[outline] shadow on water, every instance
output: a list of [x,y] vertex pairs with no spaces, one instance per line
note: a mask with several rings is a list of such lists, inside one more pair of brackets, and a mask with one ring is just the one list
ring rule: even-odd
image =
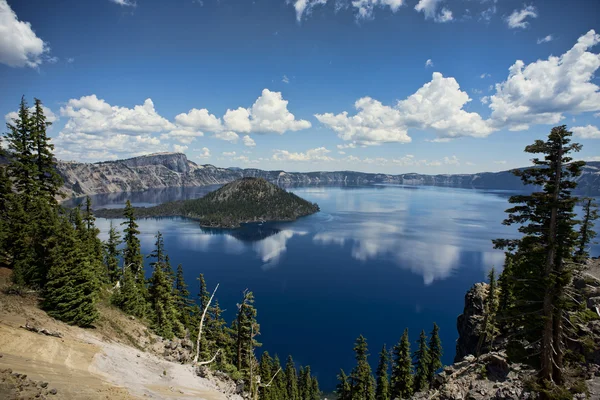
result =
[[268,223],[250,223],[248,224],[242,224],[241,228],[233,229],[210,228],[200,227],[202,233],[210,235],[227,235],[244,242],[258,242],[281,232],[282,230]]

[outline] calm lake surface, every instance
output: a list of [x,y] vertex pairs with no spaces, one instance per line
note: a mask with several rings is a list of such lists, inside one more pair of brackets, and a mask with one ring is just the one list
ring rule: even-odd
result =
[[[257,354],[265,350],[279,355],[283,364],[288,354],[292,354],[297,364],[308,365],[318,377],[323,390],[334,390],[340,367],[349,372],[353,365],[353,341],[362,333],[368,340],[373,371],[377,362],[377,355],[384,343],[389,347],[397,343],[404,329],[408,326],[413,350],[421,328],[430,333],[434,321],[440,326],[445,365],[452,363],[457,336],[456,318],[462,311],[465,292],[476,282],[483,281],[492,265],[500,269],[503,263],[503,253],[492,249],[491,238],[515,237],[516,228],[501,225],[510,193],[433,187],[369,186],[365,187],[305,187],[289,189],[298,195],[320,205],[322,211],[294,222],[252,225],[236,231],[204,231],[194,221],[172,218],[139,220],[143,253],[150,254],[155,241],[154,236],[159,229],[164,234],[165,246],[174,267],[181,262],[191,292],[196,296],[198,291],[197,275],[204,273],[210,291],[220,282],[217,297],[228,321],[232,320],[243,290],[249,287],[255,294],[261,333],[258,340],[264,344]],[[93,196],[95,208],[122,207],[129,198],[135,206],[150,206],[167,201],[199,197],[219,186],[198,188],[179,188]],[[105,240],[110,221],[98,219],[97,224]],[[600,248],[595,245],[591,255],[598,256]]]

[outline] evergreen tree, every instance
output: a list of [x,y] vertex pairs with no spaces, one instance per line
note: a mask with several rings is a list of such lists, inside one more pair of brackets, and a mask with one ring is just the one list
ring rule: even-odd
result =
[[300,400],[298,389],[298,381],[297,372],[291,355],[289,355],[287,359],[285,370],[286,399],[291,400]]
[[368,349],[366,340],[361,334],[357,339],[354,346],[355,358],[357,363],[351,374],[352,386],[352,400],[375,400],[375,381],[372,374],[371,368],[368,362]]
[[419,392],[427,389],[429,383],[428,379],[430,362],[429,351],[427,344],[427,338],[424,330],[422,330],[420,336],[418,350],[415,356],[415,366],[414,389],[415,392]]
[[104,259],[106,270],[108,271],[109,281],[112,283],[116,283],[121,277],[121,271],[119,267],[119,259],[121,252],[119,249],[120,244],[122,243],[120,234],[114,227],[111,220],[108,239],[104,245]]
[[337,377],[339,382],[336,388],[336,392],[339,400],[352,400],[352,393],[351,384],[349,378],[342,369]]
[[439,335],[439,328],[436,323],[434,323],[430,338],[429,345],[429,356],[428,377],[428,381],[431,385],[436,372],[442,367],[441,357],[442,359],[443,351],[441,341]]
[[272,370],[274,374],[276,373],[274,380],[272,384],[273,387],[274,397],[277,400],[283,399],[287,399],[286,380],[285,374],[281,366],[280,359],[276,353],[273,360],[273,366]]
[[190,298],[190,293],[187,288],[187,285],[184,279],[182,264],[179,264],[177,268],[177,272],[175,280],[175,305],[179,312],[181,324],[186,328],[192,330],[192,325],[193,302]]
[[89,261],[72,227],[66,218],[61,218],[54,240],[56,244],[52,249],[51,254],[52,266],[49,271],[47,283],[45,287],[43,305],[50,316],[68,323],[85,327],[91,326],[98,316],[95,305],[97,296],[97,287],[93,278]]
[[391,399],[402,398],[410,398],[413,393],[413,368],[411,356],[409,336],[408,335],[408,329],[405,329],[403,334],[398,344],[393,347],[393,357],[391,381]]
[[592,242],[593,238],[597,235],[593,229],[595,220],[599,217],[597,205],[592,198],[587,197],[582,199],[583,219],[580,224],[579,237],[575,254],[576,262],[583,263],[587,257],[589,257],[588,247]]
[[388,373],[389,365],[389,354],[384,343],[380,353],[379,354],[379,361],[378,366],[376,372],[376,387],[375,400],[390,400],[390,385]]
[[56,165],[53,153],[54,146],[47,136],[46,130],[52,123],[48,122],[43,110],[41,101],[36,98],[33,114],[31,115],[32,135],[32,143],[35,153],[35,160],[37,177],[38,191],[39,195],[43,196],[48,203],[52,204],[56,204],[56,198],[63,183],[62,179],[55,169]]
[[135,217],[135,211],[128,199],[124,211],[124,217],[126,221],[120,224],[127,226],[124,230],[125,235],[124,238],[125,247],[123,250],[123,260],[125,268],[131,268],[133,274],[136,280],[140,283],[144,281],[143,270],[143,257],[141,253],[141,248],[140,241],[138,237],[140,233]]
[[306,398],[306,385],[305,387],[306,379],[306,375],[305,370],[303,366],[300,366],[298,374],[298,389],[299,399],[301,400],[305,400]]
[[259,398],[262,400],[279,400],[275,397],[276,393],[273,386],[266,386],[274,373],[273,368],[273,360],[266,350],[262,355],[260,360],[259,367],[259,373],[261,385],[259,388]]
[[138,282],[131,267],[125,266],[124,269],[122,281],[119,290],[114,293],[111,301],[126,313],[141,318],[145,316],[147,308],[143,290],[139,287],[143,284]]
[[485,350],[485,346],[487,343],[491,344],[497,335],[498,331],[496,324],[496,315],[498,308],[498,296],[496,283],[495,270],[493,267],[488,274],[489,283],[487,296],[484,302],[484,317],[482,331],[481,330],[476,352],[477,356],[481,355],[482,351]]
[[524,236],[520,239],[499,239],[494,241],[495,247],[517,252],[515,256],[519,258],[519,268],[515,268],[513,277],[515,301],[514,309],[522,316],[520,322],[524,324],[522,331],[531,342],[541,337],[539,380],[543,382],[553,382],[560,385],[563,381],[562,375],[564,347],[562,342],[565,297],[564,291],[571,278],[573,254],[577,242],[578,234],[574,231],[575,219],[574,207],[578,199],[570,195],[577,184],[576,179],[581,173],[582,161],[573,162],[568,153],[580,151],[581,145],[569,142],[572,135],[564,125],[553,128],[546,141],[538,140],[524,150],[529,153],[544,155],[544,159],[533,158],[534,168],[513,171],[524,183],[542,187],[542,191],[526,195],[512,195],[508,202],[515,206],[507,210],[508,217],[503,223],[507,225],[518,224],[518,229]]
[[311,399],[309,400],[320,400],[321,398],[321,394],[322,394],[319,387],[318,380],[317,378],[313,376],[312,378],[311,393]]
[[82,233],[82,240],[85,244],[86,251],[96,278],[101,282],[105,283],[109,281],[108,272],[103,262],[103,246],[102,242],[98,237],[100,230],[95,225],[95,219],[92,208],[91,198],[87,195],[86,199],[85,210],[82,217],[83,226]]
[[238,371],[248,371],[251,362],[254,362],[254,348],[261,345],[254,339],[260,332],[260,327],[256,320],[257,312],[254,306],[254,294],[246,289],[243,293],[243,299],[241,303],[237,305],[238,309],[235,327],[236,341],[236,364]]

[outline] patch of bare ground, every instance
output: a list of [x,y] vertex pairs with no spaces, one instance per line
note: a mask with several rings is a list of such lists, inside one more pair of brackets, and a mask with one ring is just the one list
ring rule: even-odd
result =
[[[41,398],[89,400],[109,399],[124,400],[143,398],[166,399],[190,399],[221,400],[234,399],[218,391],[217,384],[197,376],[192,366],[169,362],[154,354],[145,352],[145,348],[151,348],[156,336],[151,334],[143,323],[128,317],[116,309],[106,304],[100,306],[100,318],[94,329],[83,329],[67,325],[50,317],[38,307],[37,293],[6,294],[5,290],[9,285],[10,271],[0,267],[0,372],[0,399],[27,399],[39,394]],[[61,334],[60,338],[34,332],[21,328],[25,324]],[[37,391],[42,383],[48,383],[47,387]],[[56,393],[49,393],[54,388]],[[21,380],[22,375],[28,376]]]

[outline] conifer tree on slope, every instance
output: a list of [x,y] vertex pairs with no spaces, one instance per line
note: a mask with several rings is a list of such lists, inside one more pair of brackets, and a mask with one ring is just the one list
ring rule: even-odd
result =
[[428,378],[428,383],[431,384],[436,373],[442,366],[441,357],[442,359],[443,351],[441,341],[439,335],[439,328],[436,323],[434,323],[429,342],[429,355]]
[[53,153],[54,147],[47,135],[46,130],[52,123],[48,122],[43,110],[42,102],[36,98],[33,113],[31,116],[31,122],[33,133],[32,138],[35,154],[35,158],[38,188],[38,193],[50,204],[54,205],[57,203],[56,198],[59,194],[60,189],[63,183],[62,179],[56,170],[54,157]]
[[305,381],[306,383],[305,376],[305,370],[303,366],[300,366],[299,370],[298,371],[298,389],[299,399],[301,400],[305,400],[306,396],[306,392]]
[[272,370],[273,364],[273,360],[266,350],[262,355],[260,360],[259,367],[259,375],[261,379],[261,384],[262,384],[259,388],[259,398],[262,400],[279,400],[276,396],[276,392],[274,386],[265,386],[271,378],[275,371]]
[[131,268],[133,274],[137,282],[144,282],[143,257],[141,253],[141,248],[140,241],[138,237],[140,233],[136,222],[134,209],[128,199],[124,211],[124,218],[127,220],[120,224],[125,225],[124,234],[125,232],[124,241],[125,247],[123,250],[123,256],[124,268]]
[[43,305],[50,316],[68,323],[86,327],[92,325],[99,315],[95,306],[97,295],[97,287],[93,278],[89,260],[69,221],[62,216],[55,237],[56,244],[52,249],[51,254],[52,266],[48,273],[48,280],[45,287]]
[[428,388],[428,380],[430,359],[429,358],[429,350],[427,346],[427,338],[424,330],[422,330],[420,335],[419,342],[418,350],[415,354],[415,366],[414,389],[415,392],[419,392],[424,390]]
[[402,398],[410,398],[413,393],[413,368],[410,347],[410,343],[408,333],[408,329],[405,329],[403,334],[398,344],[395,345],[393,349],[393,356],[391,382],[391,399]]
[[236,332],[236,365],[239,372],[248,371],[251,363],[254,359],[254,348],[261,345],[254,339],[260,332],[260,327],[256,320],[257,312],[254,306],[254,296],[252,292],[246,289],[243,293],[243,297],[242,301],[238,306],[238,310],[235,328]]
[[119,267],[119,259],[121,252],[119,249],[120,244],[122,243],[120,234],[114,227],[111,220],[109,232],[109,236],[104,246],[104,258],[105,266],[108,272],[109,282],[115,284],[121,277],[121,270]]
[[340,374],[338,374],[337,379],[338,379],[338,383],[336,387],[336,392],[339,400],[351,400],[352,396],[351,382],[350,382],[349,378],[346,373],[342,370],[340,370]]
[[371,368],[368,362],[368,348],[366,339],[361,334],[357,339],[354,346],[355,358],[357,363],[351,374],[352,386],[352,400],[375,400],[375,381],[372,374]]
[[569,283],[574,259],[574,251],[578,236],[574,230],[575,218],[574,207],[578,199],[570,195],[571,191],[577,186],[576,179],[581,173],[581,168],[585,163],[581,161],[573,162],[569,154],[580,150],[583,146],[571,142],[572,133],[563,125],[552,128],[546,141],[539,140],[525,148],[525,152],[543,155],[545,159],[533,158],[534,167],[523,170],[514,170],[515,175],[519,176],[524,184],[531,184],[542,187],[542,191],[526,195],[511,196],[509,203],[516,205],[507,210],[508,218],[502,223],[506,225],[519,224],[518,230],[525,235],[520,239],[500,239],[493,241],[496,247],[516,252],[519,262],[519,268],[515,268],[513,280],[515,284],[515,309],[523,315],[530,313],[526,318],[522,318],[528,337],[533,342],[541,337],[539,381],[546,384],[553,382],[560,385],[564,382],[562,376],[564,347],[563,343],[564,293],[565,286]]
[[486,344],[491,344],[497,335],[498,329],[496,326],[496,316],[498,308],[498,297],[495,270],[493,267],[488,274],[489,283],[487,296],[484,302],[484,317],[482,331],[480,335],[476,350],[476,355],[479,357],[486,348]]
[[589,257],[588,247],[596,236],[596,233],[593,229],[595,220],[599,218],[598,207],[593,198],[586,197],[581,200],[583,211],[583,218],[580,225],[579,233],[579,237],[575,254],[576,262],[583,263],[587,257]]
[[113,294],[112,302],[120,308],[126,313],[141,318],[145,316],[147,312],[147,307],[146,300],[144,296],[144,292],[140,289],[141,283],[137,282],[136,278],[133,271],[130,267],[125,266],[124,269],[123,276],[120,289]]
[[389,354],[385,345],[384,344],[379,354],[379,361],[378,366],[376,372],[376,387],[375,400],[390,400],[390,385],[388,373],[389,365]]
[[279,358],[276,353],[273,360],[273,366],[272,371],[274,371],[274,374],[277,373],[272,384],[276,388],[274,389],[275,393],[276,399],[283,399],[287,400],[286,379],[285,374],[283,369]]
[[299,400],[298,384],[298,380],[297,373],[293,359],[291,355],[289,355],[286,362],[285,372],[286,392],[288,400]]
[[103,259],[103,246],[102,242],[98,237],[100,230],[95,225],[95,219],[92,208],[91,198],[87,195],[86,200],[85,209],[82,217],[83,223],[83,232],[82,239],[85,243],[86,250],[90,259],[91,266],[94,271],[95,276],[100,282],[104,283],[108,282],[108,271],[102,261]]
[[190,298],[190,293],[187,287],[184,277],[182,265],[178,264],[175,282],[175,304],[180,316],[180,321],[185,328],[191,330],[191,320],[193,309],[193,302]]

